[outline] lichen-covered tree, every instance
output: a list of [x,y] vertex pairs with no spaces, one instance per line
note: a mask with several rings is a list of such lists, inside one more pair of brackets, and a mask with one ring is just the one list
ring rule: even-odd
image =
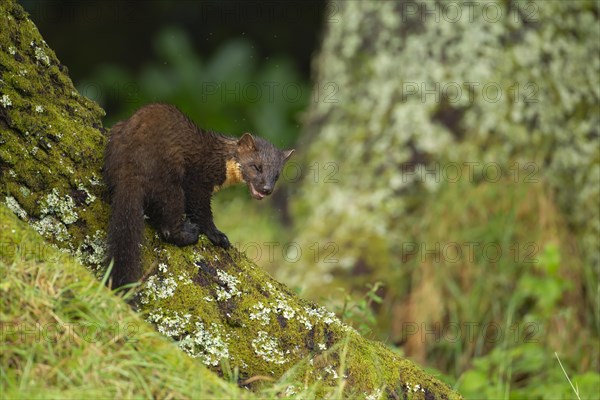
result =
[[[368,341],[325,309],[298,297],[283,285],[275,281],[235,250],[227,251],[213,247],[205,237],[195,246],[179,248],[164,243],[147,227],[142,259],[147,278],[139,290],[139,312],[161,332],[176,341],[186,353],[219,371],[222,359],[232,368],[239,368],[240,380],[255,376],[279,377],[293,365],[298,376],[298,387],[321,380],[324,388],[330,385],[338,387],[343,379],[345,393],[378,398],[383,394],[390,398],[454,398],[458,396],[444,384],[379,343]],[[109,209],[101,176],[101,160],[106,137],[101,121],[104,112],[95,104],[77,93],[63,66],[21,7],[12,0],[0,0],[0,179],[3,203],[53,245],[72,254],[100,277],[103,273],[104,241]],[[294,393],[293,384],[285,393]]]
[[[451,337],[465,345],[448,363],[460,372],[470,365],[471,356],[485,353],[491,346],[481,329],[491,323],[507,327],[517,319],[531,320],[539,330],[535,339],[583,356],[597,350],[598,307],[597,294],[600,259],[600,143],[598,103],[600,95],[600,9],[598,1],[535,1],[453,2],[420,0],[388,2],[332,2],[321,54],[315,61],[316,89],[328,96],[315,97],[305,128],[313,137],[304,161],[307,168],[320,168],[320,179],[309,173],[293,198],[300,244],[333,242],[339,263],[322,258],[318,264],[304,264],[293,269],[285,279],[306,285],[309,293],[338,286],[363,288],[366,281],[384,280],[382,315],[382,335],[406,346],[408,353],[444,369],[443,360],[458,347],[440,339],[440,331],[454,324],[474,323],[476,341],[453,329]],[[564,324],[581,330],[584,344],[577,348],[555,328]],[[551,265],[549,254],[562,254],[557,272]],[[579,367],[597,369],[599,363],[583,361]],[[546,289],[529,284],[537,278]]]

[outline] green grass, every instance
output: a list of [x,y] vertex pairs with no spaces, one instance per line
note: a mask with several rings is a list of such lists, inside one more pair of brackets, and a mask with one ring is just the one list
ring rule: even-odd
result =
[[[477,182],[461,182],[444,186],[427,200],[414,228],[415,241],[432,250],[438,244],[442,250],[439,259],[422,254],[413,260],[412,285],[409,291],[412,302],[406,305],[415,321],[436,332],[422,341],[422,335],[414,335],[412,353],[417,359],[459,380],[455,388],[467,398],[532,398],[545,399],[573,397],[573,392],[554,356],[556,350],[573,373],[572,380],[579,385],[581,398],[594,398],[600,391],[599,359],[600,343],[594,324],[596,306],[584,294],[598,284],[584,279],[591,266],[586,265],[570,230],[558,208],[547,183],[542,180],[535,183],[503,181],[497,183]],[[456,257],[451,251],[457,244],[463,252],[461,257]],[[466,243],[477,244],[469,248]]]
[[119,296],[115,296],[82,267],[67,256],[46,245],[41,238],[4,207],[0,207],[0,229],[2,236],[0,243],[0,311],[0,385],[2,398],[140,398],[249,398],[248,393],[222,380],[199,363],[184,354],[137,316]]

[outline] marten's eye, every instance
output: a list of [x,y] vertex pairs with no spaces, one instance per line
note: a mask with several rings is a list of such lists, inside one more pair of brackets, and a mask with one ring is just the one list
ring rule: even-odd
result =
[[259,173],[262,173],[262,166],[254,164],[254,165],[251,166]]

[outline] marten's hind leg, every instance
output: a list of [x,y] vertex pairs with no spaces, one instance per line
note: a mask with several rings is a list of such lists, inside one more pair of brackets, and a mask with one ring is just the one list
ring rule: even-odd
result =
[[160,198],[154,200],[151,205],[153,222],[156,226],[165,241],[176,245],[180,247],[197,243],[200,231],[199,227],[195,224],[185,219],[184,220],[185,206],[185,197],[184,192],[181,186],[172,185],[162,192]]
[[186,212],[191,221],[199,227],[201,233],[204,233],[213,244],[226,249],[231,246],[228,237],[215,226],[211,209],[211,192],[204,187],[198,185],[194,187],[188,187],[186,193]]

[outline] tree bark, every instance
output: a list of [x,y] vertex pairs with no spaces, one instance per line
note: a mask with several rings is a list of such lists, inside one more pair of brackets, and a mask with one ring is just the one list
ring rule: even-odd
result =
[[[162,333],[174,339],[185,352],[218,370],[222,359],[240,370],[240,380],[259,375],[278,377],[295,365],[299,386],[319,380],[334,387],[343,379],[347,393],[371,394],[384,393],[390,398],[406,397],[409,392],[417,398],[455,398],[459,396],[442,383],[379,343],[368,341],[325,309],[298,297],[283,285],[275,281],[236,250],[225,251],[214,247],[204,236],[196,246],[179,248],[163,243],[151,229],[147,228],[142,258],[147,277],[138,292],[139,312]],[[20,6],[13,1],[1,0],[0,5],[0,74],[0,180],[4,202],[13,212],[26,221],[50,243],[71,253],[99,276],[104,272],[105,231],[109,213],[104,184],[101,180],[102,155],[106,139],[101,120],[104,113],[99,106],[77,93],[63,66]],[[344,375],[337,377],[342,366]]]

